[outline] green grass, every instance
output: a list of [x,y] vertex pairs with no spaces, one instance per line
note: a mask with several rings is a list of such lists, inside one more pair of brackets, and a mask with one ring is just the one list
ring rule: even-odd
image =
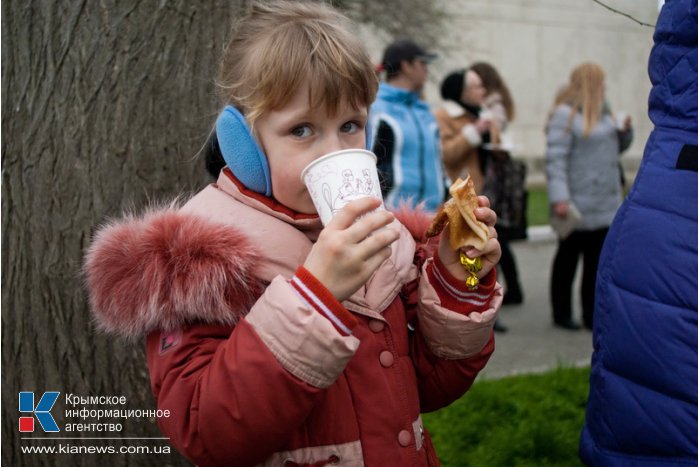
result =
[[578,466],[583,465],[578,458],[578,443],[584,420],[588,391],[590,368],[561,368],[545,374],[510,377],[497,380],[478,381],[465,396],[448,407],[434,413],[422,415],[430,433],[443,467],[538,466]]
[[546,188],[542,187],[528,188],[528,198],[527,215],[528,225],[531,226],[545,225],[549,223],[549,202]]

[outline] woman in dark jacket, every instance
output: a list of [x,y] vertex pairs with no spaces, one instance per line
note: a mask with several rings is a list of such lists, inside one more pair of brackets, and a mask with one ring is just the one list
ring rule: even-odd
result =
[[[479,151],[484,156],[487,166],[496,167],[496,163],[510,159],[510,143],[507,139],[507,126],[515,116],[515,105],[507,85],[494,66],[486,62],[478,62],[471,65],[469,69],[480,77],[485,89],[485,95],[480,116],[490,120],[491,126],[488,136],[492,147],[498,148],[498,151],[492,151],[485,148]],[[505,286],[504,305],[514,305],[522,303],[524,298],[515,257],[510,245],[513,229],[506,224],[498,222],[497,229],[502,252],[499,268],[504,278]],[[502,184],[503,180],[495,176],[494,169],[487,169],[483,194],[490,197],[493,208],[497,213],[500,220],[507,219],[501,209],[501,204],[496,201],[498,193],[510,189]]]

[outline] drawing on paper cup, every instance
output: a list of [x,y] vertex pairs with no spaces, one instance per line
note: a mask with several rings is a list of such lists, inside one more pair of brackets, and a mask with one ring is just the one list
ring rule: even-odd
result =
[[322,183],[322,193],[323,199],[333,216],[351,201],[366,196],[381,197],[381,192],[377,193],[374,190],[375,184],[368,169],[362,169],[362,178],[356,178],[352,170],[345,168],[342,172],[342,184],[337,191],[337,195],[333,195],[330,183]]
[[376,156],[370,152],[365,150],[354,149],[334,152],[319,159],[310,164],[302,172],[302,179],[308,190],[324,225],[328,223],[332,217],[346,205],[353,200],[368,196],[382,199],[376,166]]

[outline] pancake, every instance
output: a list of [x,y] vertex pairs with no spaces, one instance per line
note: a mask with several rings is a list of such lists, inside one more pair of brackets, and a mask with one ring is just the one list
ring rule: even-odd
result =
[[477,197],[471,177],[467,176],[466,180],[457,179],[452,185],[449,190],[452,197],[440,207],[426,233],[427,237],[433,237],[441,233],[447,225],[449,232],[449,239],[451,247],[455,250],[472,246],[480,250],[483,249],[488,239],[488,227],[482,222],[476,219],[474,212],[478,205]]

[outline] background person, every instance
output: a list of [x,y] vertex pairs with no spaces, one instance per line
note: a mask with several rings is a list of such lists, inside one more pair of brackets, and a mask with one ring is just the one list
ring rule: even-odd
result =
[[[490,177],[493,184],[499,184],[505,181],[496,177],[496,165],[501,164],[506,167],[510,157],[510,143],[507,139],[507,125],[515,117],[515,105],[508,87],[494,66],[486,62],[476,62],[468,68],[478,75],[485,89],[485,94],[482,105],[481,117],[490,120],[489,139],[495,146],[494,150],[485,149],[479,152],[486,157],[487,173],[484,187],[486,190]],[[501,246],[502,254],[499,266],[504,278],[505,292],[503,305],[522,303],[524,298],[514,254],[510,246],[510,231],[505,225],[499,225],[497,220],[497,229]],[[485,191],[481,194],[489,196],[493,207],[501,221],[506,214],[496,200],[499,196],[490,196],[490,192]],[[508,189],[519,190],[524,198],[524,172],[521,172],[522,178],[518,187],[492,186],[494,193]],[[520,208],[525,209],[524,199],[520,198],[523,204]],[[494,169],[489,171],[489,165]]]
[[484,168],[480,159],[478,148],[488,136],[491,125],[491,119],[480,118],[481,107],[486,96],[486,90],[479,75],[473,71],[461,69],[450,73],[441,82],[441,95],[444,101],[442,106],[435,111],[435,116],[438,122],[442,147],[442,156],[446,172],[450,180],[454,181],[458,178],[464,179],[467,174],[471,176],[474,182],[477,193],[481,193],[484,183]]
[[653,87],[649,96],[649,116],[655,127],[648,139],[639,171],[630,192],[612,223],[601,254],[595,303],[594,344],[586,418],[580,442],[580,457],[588,465],[633,465],[646,466],[697,465],[698,457],[698,249],[698,204],[697,151],[698,135],[697,0],[666,1],[658,17],[648,69]]
[[632,143],[632,130],[629,118],[624,123],[623,129],[619,130],[605,102],[605,75],[601,67],[594,63],[584,63],[573,68],[568,85],[557,95],[546,128],[547,143],[546,156],[547,187],[552,216],[567,217],[572,202],[581,214],[582,218],[576,229],[567,237],[559,240],[551,271],[550,294],[554,325],[569,330],[579,329],[581,325],[572,318],[572,289],[579,257],[583,255],[583,267],[581,294],[584,326],[592,330],[593,322],[595,281],[600,252],[610,224],[622,201],[622,188],[620,182],[619,155]]
[[423,202],[426,209],[434,212],[446,197],[446,183],[440,155],[440,143],[437,124],[428,104],[421,99],[421,93],[428,77],[428,65],[437,55],[428,52],[411,40],[401,39],[390,44],[384,52],[380,69],[386,73],[386,82],[380,83],[377,98],[371,108],[371,124],[374,134],[372,151],[377,155],[382,192],[388,205],[395,208],[402,200],[413,206]]
[[478,75],[485,90],[482,106],[488,113],[488,117],[484,115],[484,111],[481,112],[482,117],[490,119],[492,123],[498,130],[501,138],[503,137],[508,125],[515,117],[515,105],[509,89],[495,67],[489,63],[485,62],[476,62],[467,69],[474,72]]

